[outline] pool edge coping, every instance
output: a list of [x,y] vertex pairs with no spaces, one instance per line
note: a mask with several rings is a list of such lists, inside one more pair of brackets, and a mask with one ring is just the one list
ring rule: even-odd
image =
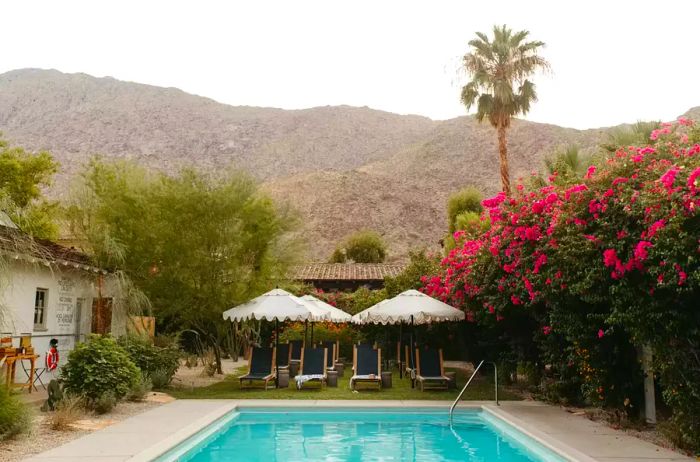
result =
[[[449,408],[450,402],[421,402],[413,400],[364,401],[363,405],[354,400],[311,400],[307,401],[285,400],[222,400],[221,406],[167,437],[129,458],[127,462],[152,462],[199,433],[203,430],[239,408],[284,407],[336,408],[349,407],[355,408],[370,407],[375,404],[381,403],[382,407],[393,408]],[[504,422],[538,443],[562,457],[572,462],[597,462],[595,459],[577,450],[554,437],[536,429],[522,420],[512,415],[499,406],[484,402],[468,402],[458,404],[458,409],[478,409],[488,413]]]
[[171,435],[127,459],[128,462],[152,462],[180,444],[193,437],[228,414],[236,410],[239,404],[238,402],[222,402],[220,407],[198,419],[177,431]]
[[518,418],[510,414],[499,406],[491,404],[480,405],[482,410],[503,421],[517,430],[551,451],[572,462],[598,462],[597,460],[568,445],[560,440],[537,429]]

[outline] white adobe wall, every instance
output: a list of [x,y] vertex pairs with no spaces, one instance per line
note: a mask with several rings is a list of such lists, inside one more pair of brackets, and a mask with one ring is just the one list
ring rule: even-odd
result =
[[[10,260],[10,275],[3,282],[3,286],[0,290],[0,304],[9,309],[10,316],[6,316],[4,323],[0,328],[0,334],[12,333],[14,346],[19,346],[19,336],[24,333],[31,333],[35,351],[40,357],[37,361],[37,367],[43,367],[46,352],[51,338],[58,338],[61,363],[65,363],[68,351],[72,350],[77,341],[83,340],[91,331],[92,305],[93,300],[97,295],[97,274],[63,267],[48,267],[41,264],[32,264],[19,260]],[[47,307],[45,311],[45,329],[34,329],[34,310],[36,288],[48,289]],[[114,315],[112,329],[116,336],[124,332],[124,322]],[[110,296],[112,283],[106,282],[103,291],[103,296]],[[75,310],[79,299],[84,299],[80,313]],[[19,368],[17,380],[21,380],[21,368]]]

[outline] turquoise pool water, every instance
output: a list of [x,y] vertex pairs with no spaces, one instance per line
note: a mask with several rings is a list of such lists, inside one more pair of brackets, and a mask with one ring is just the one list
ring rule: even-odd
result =
[[321,409],[307,410],[295,408],[248,408],[228,415],[161,457],[158,462],[181,461],[195,462],[254,461],[285,462],[310,461],[358,462],[363,461],[417,461],[444,462],[448,461],[519,462],[564,462],[564,459],[489,413],[477,410],[456,412],[451,427],[445,410],[416,409]]

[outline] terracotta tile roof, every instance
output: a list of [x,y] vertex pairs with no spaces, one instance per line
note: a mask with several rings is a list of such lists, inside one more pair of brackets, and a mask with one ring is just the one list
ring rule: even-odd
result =
[[331,280],[357,280],[361,281],[382,280],[388,276],[395,276],[401,272],[405,267],[405,265],[399,264],[377,264],[355,263],[312,263],[292,267],[290,273],[290,278],[295,280],[308,281]]

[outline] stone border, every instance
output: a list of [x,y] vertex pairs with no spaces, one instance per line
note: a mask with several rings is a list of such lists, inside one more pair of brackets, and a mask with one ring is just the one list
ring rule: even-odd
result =
[[[311,409],[349,408],[360,409],[387,408],[405,411],[418,410],[445,410],[445,420],[452,401],[400,400],[209,400],[178,400],[130,418],[119,423],[32,457],[29,462],[143,462],[152,461],[177,449],[185,441],[197,435],[212,424],[225,422],[228,414],[246,408],[281,407]],[[529,402],[505,402],[499,408],[490,401],[470,401],[459,404],[458,408],[480,410],[504,425],[503,432],[512,429],[525,435],[543,447],[571,462],[618,461],[635,462],[639,460],[674,462],[694,460],[595,423],[578,420],[555,407]]]
[[193,437],[206,428],[236,409],[238,405],[237,403],[222,403],[220,408],[204,416],[173,434],[127,460],[131,462],[150,462],[163,455],[180,444]]
[[538,430],[529,425],[525,422],[509,414],[501,408],[494,405],[481,405],[483,411],[488,413],[505,422],[527,436],[553,452],[573,462],[598,462],[589,456]]
[[[346,400],[232,400],[215,411],[210,413],[167,438],[162,440],[128,460],[130,462],[150,462],[164,455],[228,414],[238,408],[254,408],[277,407],[326,409],[333,408],[366,408],[371,409],[377,407],[405,409],[409,408],[424,409],[449,409],[451,402],[445,401],[363,400],[364,401]],[[593,459],[536,429],[527,429],[527,424],[503,411],[501,408],[487,402],[474,401],[467,403],[460,403],[456,408],[480,410],[489,413],[558,455],[572,462],[597,462]]]

